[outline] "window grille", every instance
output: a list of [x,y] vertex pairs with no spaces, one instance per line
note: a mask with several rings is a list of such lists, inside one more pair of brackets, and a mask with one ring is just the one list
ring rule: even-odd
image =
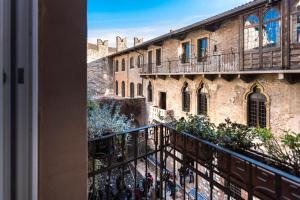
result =
[[153,100],[153,90],[151,82],[150,81],[147,89],[148,91],[148,102],[152,102]]
[[198,94],[198,115],[207,115],[207,94],[204,89],[203,86],[199,89]]
[[138,83],[137,88],[137,92],[138,96],[143,96],[143,89],[142,84]]
[[134,98],[134,83],[130,83],[130,97],[133,98]]
[[183,101],[182,103],[183,107],[182,105],[182,110],[185,112],[190,112],[190,91],[187,83],[185,83],[185,85],[182,91],[182,101]]
[[118,81],[116,81],[115,90],[116,95],[118,95],[119,91],[118,93]]
[[125,82],[123,80],[122,85],[122,97],[125,97]]
[[125,64],[126,66],[125,59],[122,59],[122,71],[125,71],[125,66],[126,68]]
[[119,70],[119,62],[120,61],[116,60],[115,65],[115,71],[118,72]]
[[130,60],[130,68],[134,68],[134,57],[131,57]]
[[262,94],[258,88],[255,88],[253,93],[248,97],[248,124],[250,127],[265,128],[267,123],[266,122],[267,111],[266,108],[266,97]]
[[159,66],[161,65],[161,49],[157,49],[156,52],[156,65]]

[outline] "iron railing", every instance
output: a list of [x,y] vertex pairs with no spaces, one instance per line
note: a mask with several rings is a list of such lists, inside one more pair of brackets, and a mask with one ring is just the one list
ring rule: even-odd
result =
[[300,178],[289,173],[282,171],[267,164],[259,161],[250,156],[246,156],[197,138],[187,133],[178,133],[171,127],[160,124],[137,129],[134,129],[122,134],[112,134],[98,138],[89,141],[89,199],[194,199],[254,199],[254,197],[260,199],[271,199],[300,200]]
[[213,72],[223,72],[240,71],[239,62],[239,55],[236,53],[230,53],[226,54],[221,54],[208,56],[200,59],[198,58],[191,58],[187,60],[177,59],[173,59],[166,61],[158,63],[160,64],[152,63],[148,63],[141,66],[140,73],[143,74],[166,74],[173,73],[171,74],[184,73],[190,73]]

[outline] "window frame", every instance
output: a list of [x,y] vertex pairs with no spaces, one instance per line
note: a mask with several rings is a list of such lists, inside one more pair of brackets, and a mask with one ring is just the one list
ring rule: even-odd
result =
[[[261,30],[260,28],[261,36],[261,45],[263,49],[278,48],[279,48],[283,45],[281,45],[282,39],[282,13],[280,7],[276,6],[273,6],[265,10],[264,11],[261,16]],[[274,22],[278,22],[279,24],[279,34],[278,38],[279,40],[277,45],[277,43],[269,44],[266,46],[264,46],[263,41],[264,43],[263,32],[263,27],[267,24],[271,23]],[[267,19],[266,23],[264,19],[266,15],[270,10],[274,10],[278,11],[279,15],[280,15],[279,18],[268,20]]]
[[293,6],[293,12],[291,14],[291,43],[299,45],[300,43],[300,0],[297,3],[296,1],[294,5]]
[[[155,55],[156,61],[155,59],[156,66],[161,66],[162,64],[162,48],[158,48],[156,49],[155,50]],[[160,52],[158,55],[158,50]],[[159,59],[158,57],[159,54]]]
[[[259,49],[261,45],[260,39],[261,37],[261,21],[260,17],[259,12],[251,12],[244,16],[243,25],[243,43],[244,51],[247,52],[252,51],[259,50]],[[258,28],[258,46],[255,48],[249,49],[245,49],[245,41],[246,43],[245,38],[245,31],[249,29],[250,28],[256,28],[254,27]],[[246,23],[250,16],[254,16],[257,17],[258,21],[258,24],[252,25],[247,25],[246,27]]]
[[[263,92],[260,87],[256,86],[254,86],[251,92],[248,94],[247,99],[247,124],[249,127],[262,128],[267,128],[268,126],[268,99],[267,97]],[[264,100],[265,101],[263,101],[260,99],[251,99],[251,96],[256,94],[263,96]],[[263,102],[264,105],[264,113],[261,112],[261,108],[260,107]],[[264,117],[264,122],[261,121],[263,117]],[[253,106],[254,106],[255,104],[255,108],[250,107]],[[253,117],[255,118],[254,120],[252,115],[256,115]],[[254,111],[255,113],[252,112]],[[255,122],[255,126],[254,124]]]
[[119,59],[115,60],[115,72],[119,72],[119,60],[117,60]]
[[135,65],[134,67],[134,56],[131,56],[129,60],[130,65],[130,69],[134,69]]
[[142,98],[143,94],[143,85],[140,83],[138,83],[137,86],[137,96],[141,96]]
[[[203,37],[201,37],[196,39],[197,53],[197,62],[204,62],[206,61],[209,54],[209,37],[207,36]],[[201,47],[201,43],[198,43],[203,40],[206,39],[207,41],[206,55],[204,57],[200,56],[200,49],[202,49]]]
[[121,86],[121,95],[122,97],[126,97],[126,86],[125,81],[122,81]]
[[130,84],[130,98],[134,98],[135,96],[135,85],[132,81]]
[[[148,103],[152,103],[153,101],[153,86],[151,80],[148,84],[147,89],[147,101]],[[151,96],[150,94],[149,90],[150,91],[151,89]]]
[[[209,96],[207,92],[203,92],[204,89],[206,89],[205,85],[202,83],[198,89],[197,92],[197,115],[201,115],[206,116],[208,115],[208,106]],[[203,104],[205,105],[205,109],[204,113],[201,112],[201,108],[203,108],[202,104]],[[201,102],[203,99],[201,95],[203,95],[205,98],[205,103]]]
[[[250,11],[240,16],[244,17],[243,18],[243,23],[241,24],[242,28],[242,41],[240,42],[242,49],[242,51],[247,53],[252,52],[257,52],[259,51],[266,52],[270,51],[274,49],[280,49],[282,45],[282,11],[280,3],[275,5],[270,7],[260,7],[253,11]],[[263,46],[263,23],[264,25],[263,19],[265,15],[270,9],[274,9],[278,11],[280,15],[280,19],[279,20],[280,24],[280,28],[279,32],[280,34],[279,38],[280,40],[278,46]],[[244,36],[245,32],[245,24],[247,17],[252,16],[250,15],[255,15],[258,17],[259,21],[259,47],[256,49],[252,49],[246,50],[244,44],[245,44],[245,40]]]
[[126,71],[126,62],[124,57],[121,62],[121,71]]
[[[181,92],[182,96],[182,111],[185,112],[189,113],[191,110],[191,93],[188,83],[185,82]],[[188,89],[188,91],[185,90]]]
[[[181,57],[180,61],[181,59],[181,64],[186,64],[191,63],[191,56],[192,54],[191,49],[192,51],[191,46],[191,42],[192,44],[191,40],[184,40],[186,41],[182,41],[180,44],[181,52],[180,59]],[[187,57],[183,47],[184,44],[188,44],[189,46],[188,51],[189,49],[189,56]]]
[[118,97],[119,94],[118,81],[119,80],[116,80],[115,85],[115,93]]

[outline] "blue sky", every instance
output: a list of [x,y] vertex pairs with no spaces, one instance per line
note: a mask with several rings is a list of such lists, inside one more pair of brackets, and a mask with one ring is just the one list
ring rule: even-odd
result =
[[132,46],[134,36],[147,40],[166,33],[172,29],[173,30],[183,27],[227,10],[250,1],[248,0],[167,0],[88,0],[88,41],[95,43],[97,38],[109,41],[109,46],[115,46],[115,36],[127,37],[128,41],[128,46]]

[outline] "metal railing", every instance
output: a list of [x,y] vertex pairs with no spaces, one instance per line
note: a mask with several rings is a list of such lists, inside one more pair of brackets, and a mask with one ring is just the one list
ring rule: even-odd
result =
[[239,62],[239,55],[236,53],[229,53],[227,54],[221,54],[208,56],[200,59],[198,58],[191,58],[187,60],[183,61],[182,59],[175,59],[162,62],[158,64],[154,63],[150,63],[142,65],[140,72],[142,74],[170,74],[170,73],[174,74],[191,73],[214,72],[223,72],[240,71]]
[[255,197],[261,199],[275,199],[296,200],[300,200],[300,178],[266,164],[257,160],[250,156],[246,156],[211,143],[197,138],[187,133],[177,133],[173,128],[166,125],[160,124],[131,130],[121,134],[112,134],[97,138],[89,141],[89,199],[199,199],[230,199],[231,197],[235,199],[252,199]]

